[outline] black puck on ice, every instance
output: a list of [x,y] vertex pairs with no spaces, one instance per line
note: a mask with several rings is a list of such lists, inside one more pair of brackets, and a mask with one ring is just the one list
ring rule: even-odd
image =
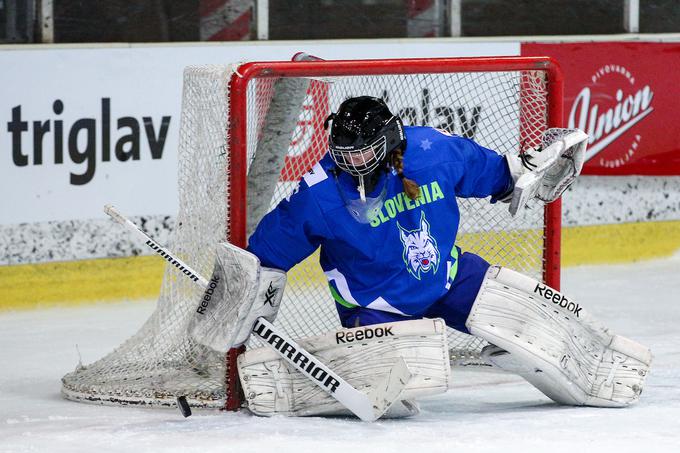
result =
[[191,409],[187,401],[185,396],[180,396],[176,398],[177,405],[180,411],[185,418],[190,416],[192,414]]

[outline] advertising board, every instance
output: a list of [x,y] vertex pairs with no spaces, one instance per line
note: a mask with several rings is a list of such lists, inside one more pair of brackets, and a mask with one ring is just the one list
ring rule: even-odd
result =
[[680,44],[653,42],[592,42],[588,43],[522,43],[522,55],[549,55],[559,62],[565,77],[565,124],[584,130],[590,137],[583,174],[598,175],[680,175],[680,130],[677,126],[680,70]]
[[46,46],[0,49],[0,67],[12,69],[0,71],[0,86],[4,87],[0,101],[0,187],[4,195],[0,205],[0,225],[40,222],[103,218],[102,206],[107,203],[119,205],[130,215],[175,215],[177,211],[177,151],[182,85],[182,71],[187,65],[236,63],[240,61],[287,60],[300,50],[328,59],[494,55],[518,55],[518,42],[482,42],[454,43],[443,41],[392,41],[303,43],[298,42],[206,44],[166,46],[117,46],[52,48]]

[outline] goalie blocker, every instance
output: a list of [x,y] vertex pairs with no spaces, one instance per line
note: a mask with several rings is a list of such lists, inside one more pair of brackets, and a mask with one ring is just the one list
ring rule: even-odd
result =
[[212,276],[200,302],[197,306],[188,328],[190,335],[200,343],[223,353],[234,347],[238,347],[247,341],[258,318],[262,317],[272,323],[276,317],[284,291],[287,276],[284,271],[260,266],[259,260],[256,256],[228,243],[222,243],[216,250],[215,267]]
[[471,333],[492,343],[483,350],[483,357],[500,368],[520,375],[551,399],[561,404],[603,407],[622,407],[638,402],[652,359],[651,352],[645,347],[627,338],[613,334],[599,323],[577,302],[540,282],[508,269],[492,265],[487,272],[466,324]]

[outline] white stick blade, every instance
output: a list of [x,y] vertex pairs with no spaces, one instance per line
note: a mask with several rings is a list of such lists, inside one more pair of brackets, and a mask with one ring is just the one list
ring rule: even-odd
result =
[[400,357],[390,371],[385,380],[372,391],[368,395],[373,404],[373,409],[375,420],[379,418],[396,402],[411,378],[412,374],[409,369],[404,359]]
[[373,422],[380,418],[397,400],[410,379],[412,375],[406,363],[403,358],[399,358],[383,381],[378,384],[366,395],[343,381],[333,396],[355,414],[363,421]]

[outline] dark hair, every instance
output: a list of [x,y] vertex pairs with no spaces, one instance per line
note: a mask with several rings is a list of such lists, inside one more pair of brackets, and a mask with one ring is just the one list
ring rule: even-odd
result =
[[418,184],[414,181],[410,179],[405,177],[403,173],[403,151],[401,147],[399,147],[392,151],[390,157],[392,166],[396,171],[402,182],[404,189],[404,191],[410,199],[414,200],[420,196],[420,190]]

